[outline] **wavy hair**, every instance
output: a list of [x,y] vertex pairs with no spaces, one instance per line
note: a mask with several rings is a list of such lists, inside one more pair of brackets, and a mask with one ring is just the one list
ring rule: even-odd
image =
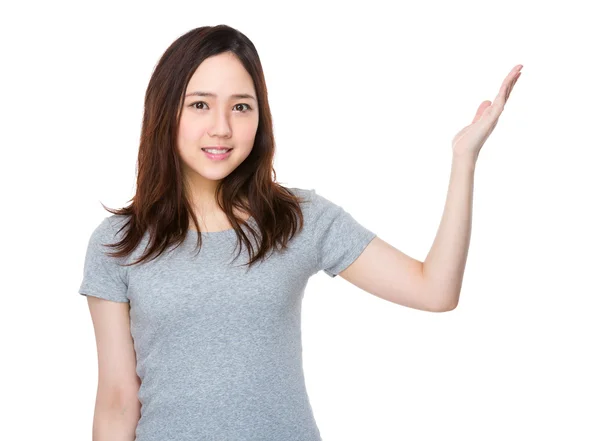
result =
[[[125,257],[134,251],[148,230],[150,236],[149,243],[141,257],[127,266],[156,258],[172,245],[179,246],[184,240],[189,228],[189,217],[193,219],[196,230],[200,232],[183,176],[177,144],[177,133],[187,85],[196,69],[206,58],[229,51],[238,58],[252,78],[257,95],[259,111],[259,121],[253,147],[247,158],[233,171],[217,184],[216,202],[224,212],[236,233],[240,256],[242,241],[246,244],[249,257],[247,265],[251,266],[277,246],[286,249],[288,241],[304,226],[304,218],[299,203],[303,200],[277,182],[273,163],[275,144],[266,84],[259,56],[253,43],[244,34],[233,28],[222,24],[196,28],[182,35],[168,47],[153,70],[145,95],[143,120],[138,154],[136,191],[128,206],[118,209],[111,209],[101,204],[110,213],[127,216],[127,222],[118,230],[127,229],[118,243],[106,245],[119,250],[110,254],[114,257]],[[249,213],[258,226],[258,231],[234,215],[234,207]],[[258,246],[256,251],[240,225],[247,225]],[[201,234],[197,234],[197,248],[199,253],[202,243]]]

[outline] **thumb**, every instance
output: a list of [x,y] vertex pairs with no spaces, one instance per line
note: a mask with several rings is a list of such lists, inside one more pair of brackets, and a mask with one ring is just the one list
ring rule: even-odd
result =
[[473,123],[477,122],[482,116],[485,110],[486,109],[491,106],[492,102],[488,100],[484,100],[480,105],[472,122]]

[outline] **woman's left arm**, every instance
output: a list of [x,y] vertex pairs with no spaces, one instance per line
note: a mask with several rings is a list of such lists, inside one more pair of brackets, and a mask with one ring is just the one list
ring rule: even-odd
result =
[[431,249],[424,262],[424,275],[429,285],[439,289],[442,304],[451,310],[457,306],[466,264],[471,232],[473,191],[475,166],[479,153],[485,142],[493,131],[522,69],[523,65],[517,65],[512,69],[503,82],[493,104],[488,100],[481,103],[471,124],[462,129],[452,141],[453,155],[450,183],[446,204],[439,229]]
[[508,75],[502,84],[500,90],[493,103],[487,100],[480,105],[471,124],[462,129],[452,141],[453,155],[449,189],[441,222],[432,246],[424,262],[414,259],[377,237],[367,246],[363,252],[350,266],[340,273],[342,277],[365,291],[395,303],[414,308],[437,312],[449,311],[455,308],[458,304],[466,263],[471,232],[472,210],[475,165],[481,148],[494,129],[523,66],[518,64]]

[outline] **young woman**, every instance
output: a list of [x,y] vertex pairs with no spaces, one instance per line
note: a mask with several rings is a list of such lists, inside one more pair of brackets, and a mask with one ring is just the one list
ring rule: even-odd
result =
[[246,36],[226,25],[196,28],[177,39],[166,51],[155,68],[147,89],[138,161],[137,189],[130,206],[111,212],[91,234],[85,259],[84,276],[78,293],[87,296],[95,331],[99,363],[99,380],[93,429],[95,440],[131,439],[136,441],[203,440],[321,440],[304,384],[300,322],[302,297],[309,278],[321,270],[333,278],[338,274],[363,290],[397,304],[429,311],[449,311],[457,305],[468,247],[473,169],[479,150],[494,127],[522,66],[517,66],[508,76],[493,104],[486,100],[480,107],[472,124],[460,131],[453,143],[453,170],[449,196],[440,231],[425,264],[406,255],[380,239],[340,207],[312,190],[277,185],[273,165],[275,143],[264,75],[256,48]]

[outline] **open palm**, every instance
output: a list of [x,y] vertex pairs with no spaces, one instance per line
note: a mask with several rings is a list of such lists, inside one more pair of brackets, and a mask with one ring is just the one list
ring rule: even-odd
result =
[[453,153],[462,157],[468,157],[476,160],[483,145],[494,129],[503,110],[506,102],[515,84],[521,73],[522,65],[517,65],[509,73],[501,85],[500,90],[493,103],[488,100],[481,103],[471,124],[463,128],[454,138],[452,142]]

